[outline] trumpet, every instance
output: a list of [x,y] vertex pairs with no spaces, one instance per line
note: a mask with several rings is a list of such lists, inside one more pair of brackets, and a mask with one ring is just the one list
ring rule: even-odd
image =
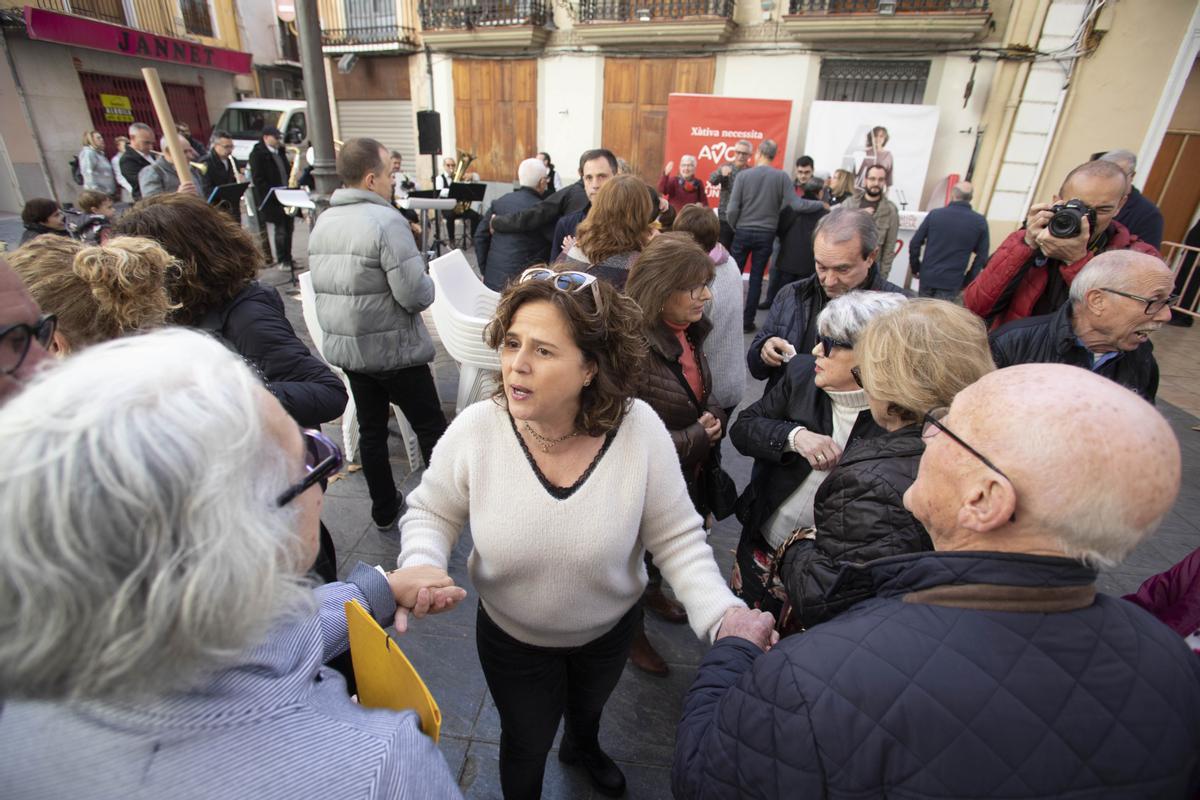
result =
[[206,176],[208,169],[207,163],[201,162],[195,162],[193,161],[188,164],[198,173],[203,176]]

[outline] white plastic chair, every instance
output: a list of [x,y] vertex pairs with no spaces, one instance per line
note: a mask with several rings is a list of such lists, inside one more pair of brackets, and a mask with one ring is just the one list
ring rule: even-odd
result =
[[[359,436],[359,429],[354,398],[345,372],[336,366],[330,365],[331,370],[340,378],[345,385],[349,399],[342,416],[344,454],[347,462],[356,461]],[[315,293],[313,289],[311,273],[307,270],[298,277],[303,317],[310,336],[319,354],[324,360],[323,345],[323,331],[319,325],[315,308]],[[397,420],[411,471],[416,471],[425,465],[415,432],[399,407],[393,403],[391,407]]]
[[430,273],[435,285],[435,300],[430,310],[445,350],[461,365],[455,411],[461,413],[464,408],[490,394],[499,378],[500,362],[498,353],[483,342],[483,331],[494,314],[500,295],[485,286],[459,249],[430,262]]

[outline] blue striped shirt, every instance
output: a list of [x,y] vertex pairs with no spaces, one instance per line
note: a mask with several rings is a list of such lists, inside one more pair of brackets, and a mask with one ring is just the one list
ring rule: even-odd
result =
[[263,644],[249,650],[237,666],[218,671],[203,687],[133,704],[91,702],[71,707],[55,702],[10,701],[0,712],[0,797],[10,800],[81,797],[126,800],[130,798],[297,800],[304,798],[461,798],[460,792],[446,762],[430,739],[420,733],[416,714],[362,708],[348,699],[342,677],[322,663],[348,646],[344,601],[357,599],[387,626],[395,608],[385,578],[360,562],[346,582],[317,587],[318,610],[311,615],[277,626]]

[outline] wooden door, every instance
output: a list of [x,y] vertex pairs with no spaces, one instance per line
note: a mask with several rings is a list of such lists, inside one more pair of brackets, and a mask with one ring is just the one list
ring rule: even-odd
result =
[[1200,131],[1168,131],[1157,154],[1143,190],[1144,195],[1159,206],[1164,218],[1164,241],[1183,242],[1200,203],[1200,182],[1195,179],[1200,173]]
[[537,65],[534,59],[508,60],[474,60],[454,59],[452,68],[455,99],[456,147],[474,153],[477,159],[470,167],[485,180],[509,183],[515,180],[517,168],[521,161],[537,155]]
[[710,94],[713,88],[715,73],[715,57],[675,59],[657,58],[605,58],[602,146],[630,162],[634,172],[652,184],[656,184],[664,164],[667,101],[670,93],[689,93]]

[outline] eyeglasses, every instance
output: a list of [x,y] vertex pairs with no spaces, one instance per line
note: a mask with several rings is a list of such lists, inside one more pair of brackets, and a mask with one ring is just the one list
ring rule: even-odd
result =
[[560,272],[544,267],[532,267],[524,271],[518,279],[518,283],[534,280],[542,280],[551,282],[556,289],[566,292],[577,292],[591,285],[597,281],[596,275],[575,271],[566,271]]
[[293,485],[277,498],[277,506],[284,506],[315,485],[331,477],[339,471],[343,463],[343,454],[335,443],[319,431],[314,429],[306,429],[301,432],[304,439],[305,449],[305,467],[307,474],[301,481]]
[[1118,290],[1102,287],[1102,291],[1107,292],[1142,302],[1146,304],[1144,312],[1146,315],[1151,316],[1158,314],[1163,308],[1175,305],[1181,296],[1178,294],[1172,294],[1166,298],[1159,299],[1149,298]]
[[0,374],[7,375],[14,374],[21,366],[29,353],[32,343],[35,339],[43,349],[48,348],[57,327],[56,315],[44,313],[35,324],[19,323],[0,328]]
[[860,366],[855,366],[850,369],[851,375],[856,384],[861,388],[865,388],[862,380]]
[[[1006,479],[1015,487],[1011,478],[1007,475],[986,457],[953,432],[941,421],[949,412],[949,407],[938,407],[927,412],[925,416],[921,434],[922,438],[931,438],[930,427],[936,428],[944,433],[978,459],[989,468]],[[1015,510],[1010,520],[1015,522]]]
[[821,346],[826,358],[830,358],[834,348],[841,348],[849,350],[853,350],[853,344],[844,340],[840,340],[825,336],[819,336],[817,341]]
[[735,148],[734,152],[736,155],[747,156],[747,157],[751,155],[751,151],[745,150],[736,150]]

